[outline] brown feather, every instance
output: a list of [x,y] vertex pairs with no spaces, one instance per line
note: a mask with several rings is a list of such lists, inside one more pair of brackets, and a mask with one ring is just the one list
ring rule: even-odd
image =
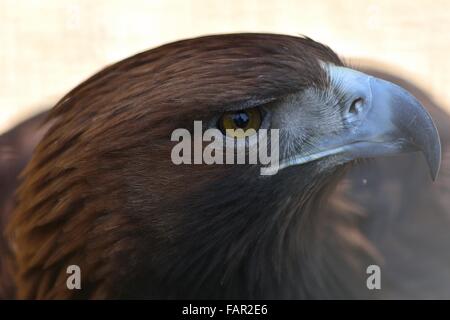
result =
[[[8,244],[3,240],[0,245],[10,250],[9,263],[0,255],[0,296],[22,298],[116,298],[120,297],[173,298],[306,298],[379,297],[365,287],[365,266],[376,262],[395,274],[395,258],[386,243],[379,239],[389,215],[380,214],[381,194],[393,186],[394,192],[389,198],[393,212],[411,198],[410,194],[398,194],[400,179],[387,179],[386,172],[401,174],[396,165],[390,171],[387,163],[371,168],[378,178],[364,191],[359,184],[368,171],[352,171],[342,180],[342,167],[309,182],[308,173],[314,168],[306,165],[293,175],[289,168],[279,173],[270,186],[263,180],[251,180],[256,173],[247,167],[231,170],[227,167],[175,166],[169,161],[172,144],[167,143],[171,131],[180,127],[191,129],[193,120],[207,120],[216,112],[266,103],[313,85],[323,87],[327,85],[326,76],[318,64],[318,59],[341,65],[340,60],[330,49],[307,38],[265,34],[237,34],[197,38],[173,43],[136,55],[102,70],[67,94],[51,111],[49,128],[24,172],[17,198],[18,203],[11,221],[2,200],[2,223],[8,222]],[[447,178],[445,174],[439,187],[426,185],[429,198],[439,205],[435,215],[449,207],[446,198]],[[83,273],[83,291],[66,290],[66,267],[71,264],[79,265]],[[449,120],[433,106],[431,112],[438,115],[440,130]],[[447,141],[450,133],[441,131],[442,140]],[[270,211],[274,215],[270,220],[261,213]],[[392,283],[393,296],[402,296]],[[14,184],[7,184],[8,190],[14,190]],[[12,177],[16,179],[18,166]],[[8,278],[14,276],[14,285]]]

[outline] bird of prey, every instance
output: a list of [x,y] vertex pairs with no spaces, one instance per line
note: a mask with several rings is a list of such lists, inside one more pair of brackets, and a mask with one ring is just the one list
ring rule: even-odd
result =
[[[237,299],[413,298],[450,297],[449,208],[449,168],[445,161],[447,147],[443,144],[444,163],[436,181],[441,161],[440,137],[432,118],[416,97],[400,86],[375,76],[373,70],[359,71],[348,66],[328,47],[309,38],[270,34],[227,34],[202,37],[175,42],[133,56],[110,66],[91,77],[64,96],[50,111],[2,136],[0,141],[2,179],[1,184],[0,297],[26,299],[194,298]],[[260,176],[260,164],[237,165],[175,164],[171,161],[171,133],[178,128],[193,130],[194,121],[202,121],[205,128],[218,128],[226,137],[228,128],[279,129],[280,171],[270,176]],[[378,265],[381,271],[381,288],[373,291],[367,287],[367,266]],[[81,288],[74,290],[67,287],[67,268],[74,265],[81,269]],[[442,137],[448,137],[448,117],[438,109],[433,110]],[[420,94],[428,108],[434,107],[432,101]],[[38,130],[36,125],[44,116],[46,125]]]

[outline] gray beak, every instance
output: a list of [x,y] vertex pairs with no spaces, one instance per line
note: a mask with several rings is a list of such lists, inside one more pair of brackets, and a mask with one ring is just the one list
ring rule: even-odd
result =
[[348,68],[333,66],[328,66],[328,70],[332,83],[338,84],[348,98],[346,104],[343,108],[343,130],[337,134],[324,138],[314,153],[297,157],[281,164],[280,168],[308,162],[333,155],[345,161],[361,158],[369,158],[390,155],[407,152],[420,151],[424,156],[429,168],[432,180],[436,179],[440,167],[441,157],[441,146],[438,131],[430,115],[422,105],[409,92],[394,84]]
[[[420,151],[424,156],[428,165],[432,179],[435,180],[439,171],[441,159],[441,147],[439,135],[436,127],[430,115],[424,107],[408,92],[402,88],[392,83],[372,77],[371,76],[369,81],[372,98],[370,109],[363,120],[359,133],[366,137],[370,141],[380,141],[379,150],[380,156],[385,153],[389,154],[392,148],[393,153],[416,151]],[[361,149],[361,155],[365,154]]]

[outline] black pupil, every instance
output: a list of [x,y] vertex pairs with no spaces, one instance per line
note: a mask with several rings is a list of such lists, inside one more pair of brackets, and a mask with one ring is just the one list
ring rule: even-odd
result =
[[238,128],[246,128],[249,122],[249,115],[245,112],[239,112],[232,115],[232,118],[235,124]]

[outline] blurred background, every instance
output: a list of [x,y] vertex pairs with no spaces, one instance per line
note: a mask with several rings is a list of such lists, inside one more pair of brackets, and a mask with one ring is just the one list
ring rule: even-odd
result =
[[95,0],[56,1],[52,0],[0,0],[0,134],[27,117],[51,106],[70,89],[103,67],[138,52],[175,40],[209,34],[237,32],[271,32],[297,35],[303,34],[330,46],[352,66],[370,65],[382,68],[414,82],[449,112],[450,108],[450,91],[447,87],[450,83],[450,1],[446,0],[379,0],[375,1],[345,0],[314,1],[300,0],[229,0],[225,1],[207,0]]

